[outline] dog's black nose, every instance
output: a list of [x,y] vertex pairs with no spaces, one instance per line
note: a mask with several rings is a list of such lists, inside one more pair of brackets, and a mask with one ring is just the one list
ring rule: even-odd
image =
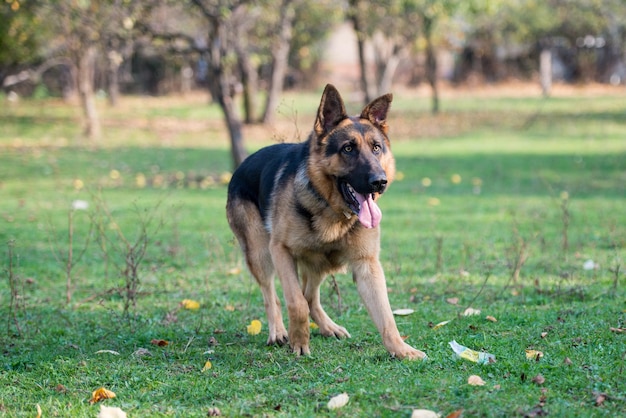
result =
[[372,192],[377,193],[382,193],[386,187],[388,182],[385,174],[375,174],[371,176],[370,177],[369,181]]

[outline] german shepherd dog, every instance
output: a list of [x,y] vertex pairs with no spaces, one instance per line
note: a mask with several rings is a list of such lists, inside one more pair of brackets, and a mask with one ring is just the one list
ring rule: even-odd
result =
[[[379,260],[381,211],[376,202],[392,181],[395,171],[395,162],[391,152],[386,118],[393,97],[389,94],[379,97],[366,106],[358,117],[348,117],[342,98],[334,86],[328,84],[323,93],[312,132],[306,142],[277,144],[263,148],[247,158],[234,173],[228,187],[227,216],[231,228],[238,240],[249,268],[262,290],[269,329],[268,345],[289,343],[295,355],[310,355],[309,316],[314,320],[323,336],[350,337],[348,331],[330,318],[320,304],[320,286],[326,275],[350,268],[359,293],[390,354],[399,358],[422,359],[427,356],[404,342],[397,328],[388,299],[385,276]],[[274,286],[274,271],[282,284],[289,320],[289,332],[284,326],[280,302]]]

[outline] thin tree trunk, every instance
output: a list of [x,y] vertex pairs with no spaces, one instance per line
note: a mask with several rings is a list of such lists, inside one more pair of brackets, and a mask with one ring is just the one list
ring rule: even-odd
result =
[[378,94],[385,94],[391,92],[392,86],[393,78],[402,58],[396,50],[390,57],[386,60],[386,64],[381,74],[378,89]]
[[81,104],[85,118],[85,126],[84,133],[90,140],[95,141],[99,140],[101,136],[101,127],[99,117],[97,110],[94,89],[94,81],[96,54],[96,50],[95,46],[89,46],[79,58],[78,79],[78,87]]
[[551,51],[548,46],[541,50],[540,55],[540,82],[542,90],[543,97],[549,97],[551,93],[552,81],[552,55]]
[[115,50],[110,50],[107,57],[109,66],[108,69],[108,97],[109,105],[113,107],[117,106],[119,97],[119,69],[123,61],[122,54]]
[[367,104],[372,100],[372,98],[367,77],[367,72],[365,54],[365,45],[366,35],[362,27],[359,16],[359,0],[350,0],[350,6],[351,10],[349,14],[351,20],[357,37],[357,46],[359,59],[360,75],[360,82],[364,97],[364,103]]
[[257,72],[249,58],[248,54],[240,43],[240,39],[235,41],[240,73],[241,73],[241,81],[243,88],[243,98],[244,120],[247,125],[255,122],[256,118],[255,119],[257,104],[256,97],[257,93],[258,79]]
[[271,78],[265,108],[263,119],[264,123],[268,124],[273,122],[284,85],[284,81],[288,67],[288,59],[292,35],[293,23],[295,16],[295,12],[293,0],[283,0],[280,9],[279,34],[272,49],[272,61],[273,61]]
[[426,77],[431,87],[432,95],[432,103],[431,112],[436,115],[439,111],[439,98],[437,82],[437,61],[432,42],[432,30],[434,23],[432,19],[424,16],[423,21],[423,28],[426,45]]
[[209,85],[213,99],[217,101],[222,110],[229,133],[231,144],[231,152],[233,164],[233,168],[237,168],[247,156],[243,142],[242,122],[236,110],[234,99],[234,88],[231,81],[233,81],[232,68],[227,67],[223,57],[227,49],[229,41],[227,30],[225,23],[218,19],[213,19],[210,36],[211,42],[211,49],[209,59],[210,76],[209,81]]

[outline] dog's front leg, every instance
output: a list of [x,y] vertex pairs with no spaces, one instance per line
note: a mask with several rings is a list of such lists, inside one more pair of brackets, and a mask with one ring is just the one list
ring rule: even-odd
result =
[[353,273],[358,291],[364,303],[382,338],[385,347],[391,355],[403,359],[423,359],[427,357],[425,353],[412,347],[404,342],[397,328],[388,299],[385,276],[381,265],[377,258],[373,258],[360,260],[353,265]]
[[299,283],[295,259],[283,243],[279,242],[270,242],[270,251],[273,263],[283,289],[285,300],[287,306],[289,322],[288,329],[289,343],[294,353],[308,355],[310,354],[309,341],[310,336],[309,325],[309,307]]

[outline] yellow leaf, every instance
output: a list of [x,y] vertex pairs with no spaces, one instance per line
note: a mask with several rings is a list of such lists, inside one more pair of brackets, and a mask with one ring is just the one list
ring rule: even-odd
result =
[[224,309],[227,311],[231,311],[229,312],[235,311],[235,307],[234,306],[229,304],[230,305],[226,305]]
[[42,414],[42,410],[39,404],[36,404],[37,416],[37,418],[41,418]]
[[239,267],[235,267],[231,269],[228,272],[229,275],[239,275],[241,272],[241,268]]
[[451,322],[451,320],[447,320],[445,321],[439,322],[438,324],[434,325],[432,329],[435,330],[440,328],[444,326],[450,322]]
[[310,329],[314,330],[315,329],[319,329],[319,327],[315,322],[311,321],[310,324]]
[[185,309],[192,310],[196,310],[200,308],[200,304],[197,301],[188,299],[184,299],[181,303],[181,306]]
[[247,330],[248,334],[252,335],[256,335],[260,333],[262,328],[262,322],[256,319],[251,321],[251,323],[247,326]]
[[485,317],[487,318],[486,319],[492,322],[497,322],[497,319],[494,317],[489,315]]
[[534,360],[538,361],[539,360],[544,356],[544,353],[540,351],[527,349],[526,351],[525,349],[526,354],[526,358],[529,360]]
[[232,176],[233,175],[229,172],[222,172],[220,176],[220,183],[223,185],[225,185],[229,183]]
[[204,372],[212,368],[212,364],[210,360],[207,360],[203,368],[202,367],[202,372]]
[[91,404],[93,404],[102,400],[107,399],[115,398],[116,396],[117,395],[113,392],[103,387],[101,387],[93,392],[91,398],[89,402]]
[[486,383],[481,377],[476,375],[473,375],[468,378],[468,384],[474,386],[482,386],[486,384]]

